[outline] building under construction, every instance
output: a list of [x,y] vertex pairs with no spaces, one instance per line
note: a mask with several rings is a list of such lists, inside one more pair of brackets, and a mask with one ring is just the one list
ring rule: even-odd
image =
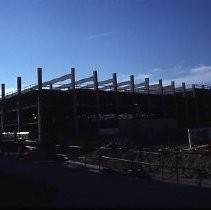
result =
[[30,138],[39,144],[48,147],[56,145],[63,145],[64,147],[71,144],[88,143],[95,139],[99,145],[107,139],[113,139],[128,144],[132,144],[140,146],[168,144],[177,144],[184,143],[187,139],[187,128],[193,128],[207,127],[211,126],[211,91],[209,87],[202,85],[192,85],[189,89],[183,82],[180,87],[176,87],[173,80],[169,86],[162,86],[162,79],[156,84],[150,84],[148,77],[141,83],[136,84],[133,75],[126,81],[119,82],[116,73],[106,80],[102,81],[98,81],[97,70],[89,77],[75,81],[75,71],[74,67],[69,74],[47,81],[43,81],[42,76],[42,68],[37,68],[37,84],[26,88],[21,88],[21,77],[17,77],[17,91],[9,94],[5,95],[5,84],[1,84],[1,142],[3,142],[5,134],[14,134],[14,141],[18,141],[17,135],[23,132],[27,132]]

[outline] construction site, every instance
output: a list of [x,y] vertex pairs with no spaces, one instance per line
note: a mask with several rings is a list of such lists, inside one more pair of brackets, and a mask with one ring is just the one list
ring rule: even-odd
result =
[[[142,82],[136,83],[136,80],[132,74],[127,81],[119,81],[116,72],[109,78],[103,81],[98,81],[98,72],[94,70],[92,76],[75,81],[75,68],[72,68],[69,74],[47,81],[43,81],[42,68],[37,68],[37,84],[22,88],[21,77],[17,77],[17,91],[5,94],[5,84],[1,85],[0,115],[1,119],[1,133],[0,144],[1,154],[16,154],[20,157],[45,159],[51,156],[63,158],[64,162],[80,163],[86,167],[89,163],[96,166],[101,170],[107,170],[124,174],[174,181],[178,183],[189,182],[202,186],[210,186],[211,159],[209,143],[211,139],[209,129],[211,125],[211,90],[209,86],[193,84],[189,86],[184,83],[178,86],[173,80],[169,85],[164,86],[161,79],[156,83],[151,84],[148,77]],[[202,132],[195,140],[190,136],[194,129]]]

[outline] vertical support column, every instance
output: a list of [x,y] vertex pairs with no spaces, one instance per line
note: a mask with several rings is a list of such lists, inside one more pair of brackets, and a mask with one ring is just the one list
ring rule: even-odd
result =
[[145,90],[147,94],[150,94],[149,85],[149,78],[145,78]]
[[51,91],[53,88],[53,84],[49,84],[51,85],[49,87]]
[[131,92],[134,92],[134,75],[130,75],[130,88]]
[[75,90],[75,68],[71,68],[71,89],[74,90]]
[[194,98],[196,96],[195,85],[196,84],[192,84],[192,94]]
[[43,116],[42,115],[43,111],[42,94],[42,68],[37,68],[37,72],[38,86],[38,141],[39,145],[43,144],[43,119],[42,121]]
[[174,113],[177,120],[178,118],[178,111],[177,108],[178,110],[177,104],[177,100],[175,88],[175,82],[173,81],[171,81],[171,84],[172,94],[174,97]]
[[188,125],[189,114],[188,109],[189,111],[188,106],[188,100],[186,96],[186,85],[184,81],[182,84],[182,91],[183,95],[185,102],[184,100],[185,104],[185,123],[187,127]]
[[163,90],[162,79],[160,79],[159,82],[159,94],[161,98],[161,108],[162,114],[164,117],[166,113],[165,108],[165,101],[163,100],[165,100],[163,96]]
[[[17,132],[20,133],[21,131],[21,77],[17,77],[17,94],[18,92],[17,99]],[[21,142],[19,142],[19,140],[20,134],[17,135],[17,133],[15,133],[15,138],[17,138],[18,142],[18,153],[22,152],[21,151]]]
[[17,132],[20,132],[21,130],[21,100],[20,102],[21,98],[21,77],[17,77],[17,90],[18,94],[17,101]]
[[113,83],[112,81],[113,85],[113,89],[116,93],[117,91],[117,77],[116,73],[113,73]]
[[162,83],[162,79],[160,79],[159,82],[159,95],[163,95],[163,88]]
[[187,96],[186,95],[186,86],[184,82],[182,83],[182,87],[183,97]]
[[113,73],[113,83],[112,81],[113,85],[113,89],[115,93],[115,111],[114,116],[115,120],[117,123],[118,126],[119,122],[118,124],[119,116],[119,101],[118,97],[117,82],[117,77],[116,73]]
[[[200,107],[199,110],[200,114],[199,112],[199,118],[201,122],[203,120],[204,122],[205,118],[207,122],[207,119],[206,112],[207,114],[206,110],[205,106],[206,108],[206,98],[205,94],[202,94],[202,99],[200,100],[200,104],[201,104],[203,105],[199,105],[199,104],[198,102],[198,107]],[[203,85],[201,87],[203,91],[205,89],[205,85]],[[201,107],[200,106],[203,106],[203,108]],[[207,90],[207,87],[206,88]]]
[[134,81],[134,75],[130,75],[130,89],[132,93],[132,103],[134,108],[133,109],[132,113],[133,119],[135,118],[136,114],[136,104],[135,106],[136,103],[135,96],[134,92],[135,94]]
[[2,148],[1,144],[2,136],[4,135],[2,135],[4,131],[5,119],[4,103],[5,97],[5,84],[1,84],[1,125],[0,140],[0,153],[2,152]]
[[98,91],[98,80],[97,71],[93,71],[93,75],[94,89],[96,91]]
[[197,124],[199,121],[200,116],[199,115],[198,100],[198,98],[196,96],[196,85],[194,84],[192,84],[192,95],[194,99],[194,104],[195,108],[194,106],[195,112],[195,123]]
[[71,68],[71,86],[73,97],[73,114],[74,128],[74,132],[75,136],[78,136],[78,124],[77,109],[77,97],[75,89],[75,68]]
[[2,98],[0,99],[2,99],[1,104],[1,133],[5,132],[4,131],[5,119],[5,112],[4,108],[5,98],[5,84],[1,84],[1,94]]
[[145,91],[147,95],[148,105],[148,115],[151,115],[152,113],[151,99],[149,85],[149,78],[145,78]]
[[171,81],[171,84],[172,94],[175,95],[175,82],[173,81]]
[[94,88],[96,95],[96,110],[95,117],[97,125],[97,134],[99,134],[100,124],[100,104],[99,97],[98,84],[98,80],[97,71],[93,71],[93,76]]

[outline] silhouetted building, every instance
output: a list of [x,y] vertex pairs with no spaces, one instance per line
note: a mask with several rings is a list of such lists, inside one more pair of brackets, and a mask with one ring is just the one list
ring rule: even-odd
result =
[[187,137],[187,129],[211,126],[211,92],[210,87],[193,85],[188,89],[183,82],[182,87],[175,87],[174,82],[167,86],[162,86],[162,80],[157,84],[150,85],[148,77],[141,83],[135,84],[133,75],[131,75],[129,80],[118,82],[115,72],[111,78],[104,81],[98,81],[97,71],[94,71],[92,76],[81,80],[75,81],[75,71],[72,67],[70,74],[45,82],[42,81],[42,69],[38,67],[38,84],[24,89],[21,88],[21,77],[17,78],[17,91],[11,94],[5,95],[5,84],[1,86],[2,97],[0,102],[1,106],[1,133],[6,132],[29,132],[30,138],[36,140],[38,144],[49,147],[58,144],[65,146],[74,143],[88,143],[92,139],[96,139],[99,144],[106,139],[117,139],[128,144],[133,143],[140,146],[145,145],[174,144],[188,142]]

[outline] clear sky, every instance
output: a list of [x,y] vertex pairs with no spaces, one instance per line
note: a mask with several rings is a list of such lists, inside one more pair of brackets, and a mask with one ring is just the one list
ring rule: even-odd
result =
[[37,77],[36,68],[42,66],[44,81],[69,73],[71,67],[76,67],[76,79],[90,76],[93,70],[98,70],[99,79],[109,79],[113,72],[117,72],[119,80],[123,80],[134,74],[136,79],[141,81],[148,76],[152,82],[162,78],[168,82],[174,80],[178,83],[182,82],[211,84],[211,0],[17,0],[0,0],[0,83],[6,83],[6,87],[11,88],[16,87],[16,77],[21,75],[24,85],[36,83]]

